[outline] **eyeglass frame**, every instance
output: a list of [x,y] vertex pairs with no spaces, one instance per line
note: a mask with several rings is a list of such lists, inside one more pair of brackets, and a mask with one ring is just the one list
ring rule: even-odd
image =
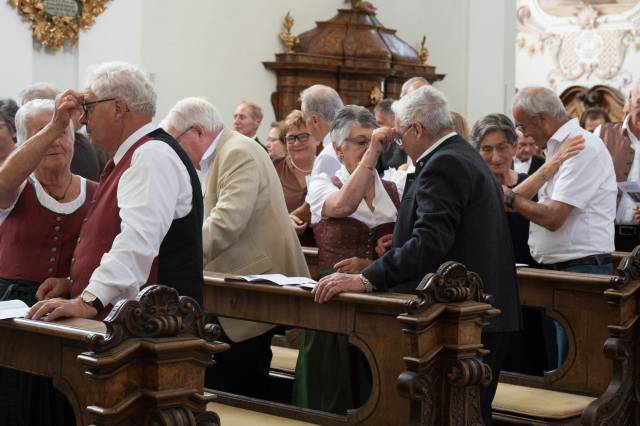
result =
[[82,108],[83,112],[83,116],[88,119],[89,115],[89,110],[88,108],[89,106],[105,102],[118,100],[115,97],[113,98],[107,98],[94,101],[86,102],[86,100],[85,100],[80,104]]
[[409,130],[413,129],[413,125],[411,125],[401,133],[396,132],[396,134],[393,139],[394,143],[396,143],[401,148],[404,144],[404,137],[407,133]]
[[174,139],[178,142],[180,142],[180,138],[181,138],[190,131],[194,129],[194,127],[195,126],[191,125],[177,136]]
[[[305,132],[295,135],[285,135],[285,143],[288,144],[293,144],[297,141],[301,143],[306,143],[311,137],[311,133],[307,132]],[[301,136],[305,138],[305,140],[304,141],[300,139]],[[293,140],[288,140],[290,138]]]
[[365,140],[355,140],[355,138],[345,138],[344,141],[347,142],[360,146],[362,146],[369,145],[371,142],[371,137],[365,137],[364,136]]

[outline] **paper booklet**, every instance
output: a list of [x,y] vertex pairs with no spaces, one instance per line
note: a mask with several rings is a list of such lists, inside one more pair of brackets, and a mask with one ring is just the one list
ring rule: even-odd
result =
[[20,300],[9,300],[0,302],[0,319],[19,318],[23,318],[29,309],[29,308],[25,303]]
[[230,276],[225,278],[226,281],[244,281],[252,283],[269,283],[281,286],[296,286],[309,289],[313,289],[317,282],[307,277],[290,277],[280,274],[265,274],[261,275],[248,275]]

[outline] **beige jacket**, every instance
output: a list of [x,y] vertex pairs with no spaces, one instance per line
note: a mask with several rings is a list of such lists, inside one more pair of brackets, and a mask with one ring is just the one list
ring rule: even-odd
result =
[[[236,132],[224,129],[216,148],[214,159],[208,171],[204,206],[203,245],[204,267],[206,271],[236,274],[254,274],[279,273],[290,276],[310,276],[298,238],[289,219],[282,188],[274,167],[268,155],[255,141]],[[272,325],[231,319],[220,317],[220,323],[228,337],[236,343],[261,334],[273,327]]]

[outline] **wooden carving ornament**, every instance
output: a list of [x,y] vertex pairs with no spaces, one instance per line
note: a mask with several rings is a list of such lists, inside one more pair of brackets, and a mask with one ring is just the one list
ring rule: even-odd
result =
[[635,280],[640,280],[640,246],[636,246],[629,256],[625,256],[620,262],[617,268],[616,273],[617,276],[613,277],[611,281],[613,287],[618,290]]
[[213,324],[205,324],[203,312],[197,302],[190,297],[180,296],[174,288],[161,285],[152,285],[141,291],[135,300],[123,300],[118,302],[104,321],[107,329],[106,336],[101,334],[94,334],[89,337],[90,346],[95,353],[107,351],[129,338],[150,338],[173,337],[184,334],[192,335],[213,343],[220,335],[220,327]]

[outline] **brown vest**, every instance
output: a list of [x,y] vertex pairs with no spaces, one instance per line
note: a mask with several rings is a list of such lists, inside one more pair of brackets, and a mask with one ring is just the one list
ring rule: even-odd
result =
[[627,181],[630,170],[634,159],[635,153],[631,146],[631,142],[626,130],[622,129],[622,121],[615,123],[604,123],[601,127],[600,136],[609,151],[613,161],[617,181],[622,182]]
[[72,214],[58,214],[42,206],[38,200],[35,189],[29,180],[11,212],[0,226],[0,277],[8,279],[20,279],[39,282],[51,277],[68,277],[71,260],[83,220],[86,215],[97,186],[95,182],[87,181],[85,203]]

